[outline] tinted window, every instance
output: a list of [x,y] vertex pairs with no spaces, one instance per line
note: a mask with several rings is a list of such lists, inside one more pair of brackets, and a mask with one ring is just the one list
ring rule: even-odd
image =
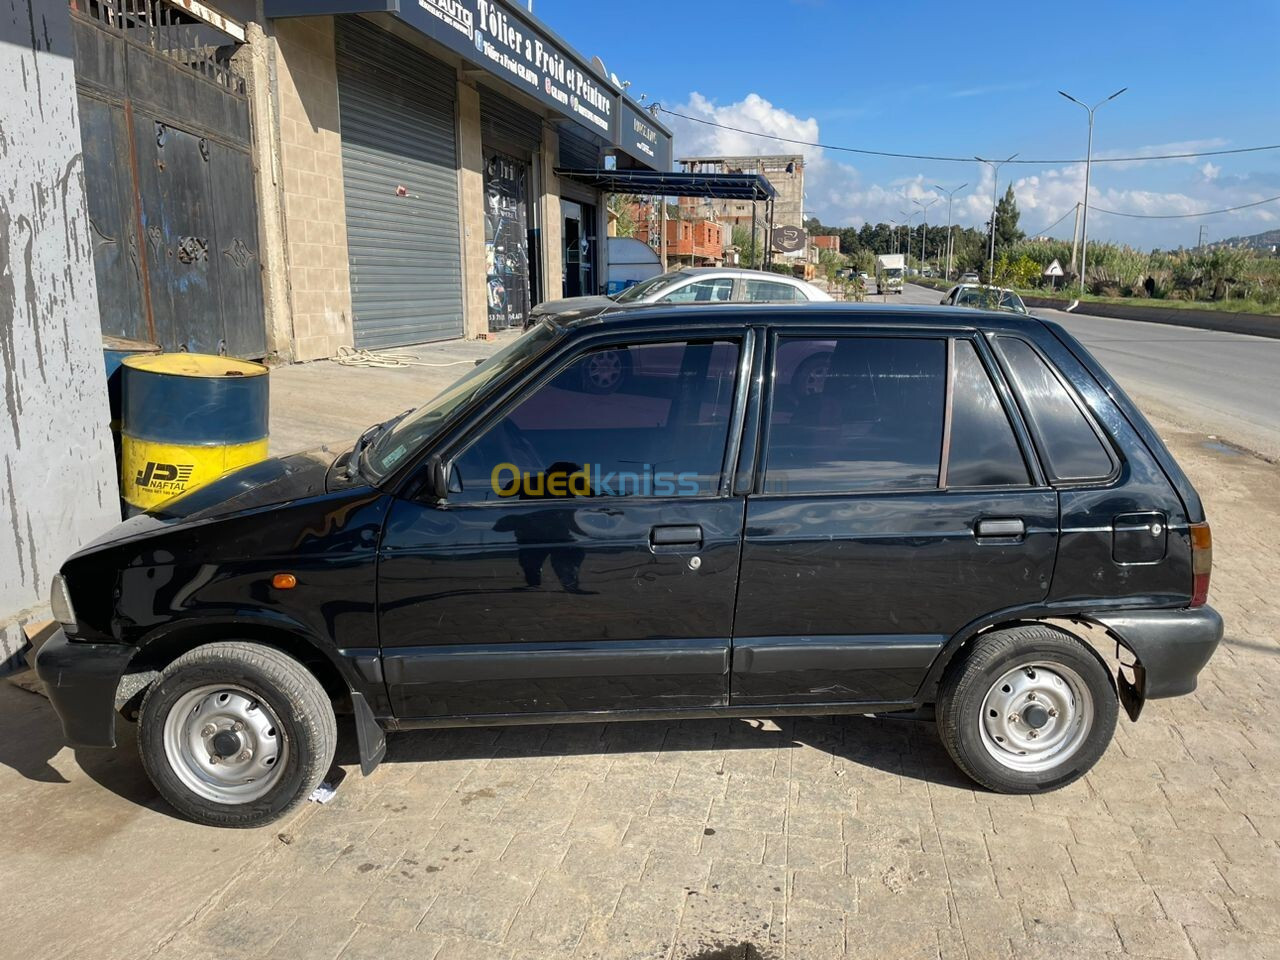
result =
[[946,485],[955,487],[1028,484],[1029,476],[1012,428],[992,383],[978,356],[974,345],[969,340],[956,340],[955,345],[950,442]]
[[699,302],[720,302],[727,301],[731,298],[733,283],[732,278],[717,278],[697,281],[680,288],[662,298],[659,302],[668,303]]
[[946,352],[945,341],[897,338],[844,338],[832,340],[782,339],[777,354],[766,466],[766,484],[771,493],[838,492],[877,489],[936,488],[939,474],[944,408]]
[[569,496],[697,496],[717,493],[728,433],[739,347],[730,342],[681,342],[603,349],[585,353],[522,401],[455,460],[454,484],[461,483],[460,501],[475,502]]
[[796,300],[808,300],[800,295],[797,288],[789,284],[765,280],[745,280],[744,285],[744,293],[743,300],[747,302],[792,302]]
[[1095,431],[1068,391],[1042,358],[1024,340],[1002,337],[998,342],[1015,387],[1035,432],[1038,444],[1047,461],[1050,474],[1060,480],[1094,479],[1110,475],[1113,468],[1112,460]]

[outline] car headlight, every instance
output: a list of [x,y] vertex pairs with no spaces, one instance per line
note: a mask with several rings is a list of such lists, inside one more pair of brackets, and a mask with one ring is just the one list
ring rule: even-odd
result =
[[76,625],[76,618],[74,609],[63,577],[59,574],[54,576],[51,587],[50,607],[56,620],[68,629],[73,629]]

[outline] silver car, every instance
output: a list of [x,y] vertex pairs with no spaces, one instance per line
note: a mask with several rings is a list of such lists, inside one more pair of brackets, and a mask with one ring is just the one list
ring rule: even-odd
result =
[[980,309],[1008,311],[1028,315],[1028,309],[1018,294],[1009,289],[983,285],[962,283],[952,288],[940,302],[943,305],[961,306]]
[[807,282],[774,272],[734,268],[683,268],[642,281],[613,296],[586,296],[547,301],[533,308],[527,325],[532,325],[543,317],[574,311],[576,317],[595,315],[616,307],[657,304],[732,302],[786,303],[828,301],[833,300],[828,294]]

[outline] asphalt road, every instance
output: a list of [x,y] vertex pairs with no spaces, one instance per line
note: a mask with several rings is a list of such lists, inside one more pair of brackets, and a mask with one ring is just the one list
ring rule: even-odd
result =
[[[1076,315],[1049,309],[1034,309],[1032,313],[1057,321],[1082,341],[1144,410],[1178,425],[1253,451],[1273,460],[1280,459],[1280,340],[1134,321]],[[907,303],[938,304],[940,292],[908,283],[900,301]]]

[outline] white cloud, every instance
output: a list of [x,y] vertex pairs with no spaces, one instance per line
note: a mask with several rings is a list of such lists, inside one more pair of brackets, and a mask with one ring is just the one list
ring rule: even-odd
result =
[[[979,227],[989,216],[993,199],[991,166],[900,161],[904,170],[916,168],[909,174],[871,183],[858,168],[835,159],[843,154],[739,131],[756,131],[800,141],[821,142],[819,120],[798,116],[752,92],[738,102],[721,105],[695,91],[676,111],[723,125],[719,128],[670,116],[679,156],[756,155],[802,152],[806,158],[806,216],[817,216],[826,224],[861,226],[863,222],[902,221],[904,209],[918,225],[920,207],[911,201],[939,201],[929,208],[930,224],[946,223],[946,196],[933,185],[970,184],[955,196],[952,212],[955,223]],[[1151,246],[1170,246],[1194,240],[1194,221],[1141,220],[1105,215],[1102,210],[1147,214],[1188,214],[1251,202],[1277,193],[1266,191],[1265,175],[1255,180],[1246,175],[1222,177],[1220,165],[1188,159],[1136,161],[1095,165],[1092,176],[1090,237]],[[1038,232],[1070,212],[1083,197],[1085,164],[1075,163],[1040,169],[1010,164],[1000,168],[999,193],[1012,180],[1024,230]],[[1262,231],[1280,215],[1280,204],[1215,217],[1210,223],[1213,236]],[[1229,144],[1216,138],[1095,152],[1095,158],[1161,155],[1219,149]],[[1141,168],[1149,170],[1140,186],[1125,186]],[[1059,236],[1070,236],[1070,217],[1052,231]],[[1194,165],[1194,171],[1178,172],[1179,166]],[[1153,182],[1167,185],[1164,190],[1149,188]]]

